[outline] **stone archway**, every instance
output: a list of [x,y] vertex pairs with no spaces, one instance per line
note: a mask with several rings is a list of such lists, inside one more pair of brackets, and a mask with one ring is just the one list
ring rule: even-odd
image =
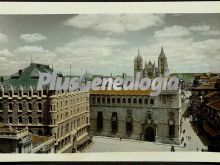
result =
[[155,133],[156,135],[155,130],[153,127],[149,126],[147,126],[144,130],[144,141],[148,141],[153,142],[155,141]]

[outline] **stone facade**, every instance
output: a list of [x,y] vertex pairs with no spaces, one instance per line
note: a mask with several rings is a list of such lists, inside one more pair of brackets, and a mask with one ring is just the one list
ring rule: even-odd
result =
[[182,106],[181,99],[181,90],[175,91],[163,91],[160,95],[156,97],[152,97],[146,94],[146,91],[142,91],[142,94],[138,93],[137,95],[124,92],[120,93],[120,91],[118,91],[113,94],[109,94],[109,92],[98,94],[98,92],[92,93],[90,94],[91,130],[92,134],[96,135],[113,136],[124,138],[128,138],[140,140],[153,141],[165,143],[173,143],[180,144],[181,128],[181,121],[180,123]]

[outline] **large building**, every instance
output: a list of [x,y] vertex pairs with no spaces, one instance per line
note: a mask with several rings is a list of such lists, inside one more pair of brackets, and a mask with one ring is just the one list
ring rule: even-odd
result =
[[31,63],[31,65],[24,69],[19,71],[11,76],[11,78],[0,84],[0,123],[6,126],[9,125],[14,129],[22,129],[27,127],[30,133],[42,136],[55,136],[55,152],[75,152],[82,149],[90,140],[88,133],[90,123],[89,120],[89,96],[88,92],[80,91],[50,91],[47,86],[41,91],[37,91],[36,88],[39,76],[39,72],[50,73],[53,71],[49,66],[40,64]]
[[167,76],[169,75],[169,71],[167,59],[165,55],[163,47],[162,46],[158,59],[158,66],[156,66],[155,62],[153,63],[149,60],[148,64],[145,60],[145,64],[143,58],[140,54],[140,52],[138,49],[138,54],[136,58],[135,56],[134,63],[134,76],[136,76],[136,73],[139,72],[142,74],[142,77],[147,77],[152,78],[158,76]]
[[[90,111],[91,131],[93,135],[113,136],[118,137],[124,138],[128,138],[140,140],[160,142],[165,143],[174,143],[179,144],[181,136],[181,117],[182,113],[181,90],[180,89],[176,90],[162,90],[160,95],[154,97],[149,95],[149,91],[132,90],[108,91],[110,90],[102,91],[90,91]],[[138,52],[138,55],[134,61],[134,76],[137,72],[141,72],[144,78],[145,77],[166,76],[168,73],[168,64],[162,47],[158,62],[158,68],[154,67],[156,66],[150,62],[144,69],[143,66],[143,59]]]

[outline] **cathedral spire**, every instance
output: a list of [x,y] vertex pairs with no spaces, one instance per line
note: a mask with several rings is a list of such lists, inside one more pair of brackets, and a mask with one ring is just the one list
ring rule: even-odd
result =
[[165,57],[164,48],[163,50],[163,46],[162,44],[161,51],[159,57]]

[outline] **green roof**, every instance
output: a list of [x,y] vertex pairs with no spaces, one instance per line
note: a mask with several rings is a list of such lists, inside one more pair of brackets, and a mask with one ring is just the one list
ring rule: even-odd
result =
[[31,63],[29,66],[21,70],[20,70],[14,74],[8,79],[3,82],[2,85],[7,88],[12,85],[12,86],[15,90],[17,87],[17,89],[21,86],[22,86],[24,90],[32,86],[33,89],[35,89],[37,85],[39,77],[39,72],[48,73],[52,73],[53,70],[49,67],[49,65],[38,64],[36,63]]

